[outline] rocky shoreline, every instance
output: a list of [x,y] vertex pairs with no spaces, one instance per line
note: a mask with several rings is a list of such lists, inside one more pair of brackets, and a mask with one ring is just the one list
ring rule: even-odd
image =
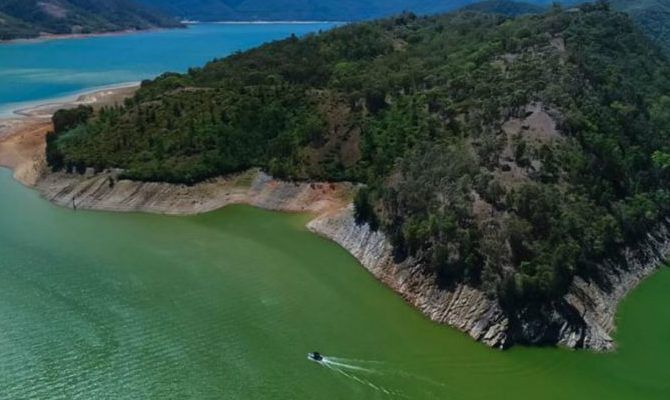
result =
[[612,259],[602,266],[603,271],[608,271],[598,280],[587,281],[579,277],[575,279],[568,293],[564,298],[565,302],[574,308],[580,317],[579,323],[584,325],[571,326],[569,330],[567,324],[561,331],[560,339],[557,343],[568,347],[585,348],[597,350],[611,350],[616,347],[612,335],[616,328],[615,319],[619,303],[644,280],[660,269],[670,256],[670,221],[666,221],[651,231],[637,248],[624,248],[617,259]]
[[577,278],[561,301],[537,323],[516,324],[508,318],[498,303],[488,297],[480,290],[461,284],[449,289],[439,288],[434,277],[413,260],[407,260],[399,264],[394,262],[391,246],[382,233],[371,231],[367,225],[356,226],[353,216],[353,207],[350,206],[335,213],[319,217],[309,223],[309,229],[338,243],[358,259],[361,264],[377,278],[397,292],[408,302],[432,320],[439,323],[447,324],[492,347],[505,348],[517,343],[526,344],[554,344],[569,348],[579,348],[597,351],[610,351],[616,347],[612,335],[616,328],[615,317],[619,303],[646,278],[654,273],[670,255],[670,221],[656,229],[637,249],[625,248],[617,262],[612,261],[603,266],[603,270],[608,271],[598,282]]
[[276,180],[259,170],[251,170],[244,173],[217,179],[191,186],[118,180],[118,171],[110,171],[100,174],[76,175],[61,173],[43,175],[34,186],[45,199],[62,206],[80,209],[184,215],[204,213],[233,204],[245,204],[275,211],[311,213],[316,217],[307,224],[311,231],[336,242],[354,256],[373,276],[398,293],[410,304],[435,322],[449,325],[492,347],[505,348],[515,344],[555,344],[566,347],[605,351],[614,349],[615,316],[619,302],[643,280],[657,270],[670,253],[670,231],[666,225],[660,227],[637,249],[624,248],[618,262],[611,261],[602,269],[610,272],[595,282],[577,278],[564,298],[538,319],[517,323],[509,318],[498,303],[479,289],[464,285],[441,289],[437,283],[436,277],[415,260],[409,259],[399,263],[395,262],[390,244],[383,233],[355,223],[351,201],[355,186],[345,183],[295,183]]
[[[395,261],[390,243],[382,233],[355,223],[351,201],[356,187],[348,183],[296,183],[277,180],[257,169],[189,186],[164,183],[138,182],[118,179],[120,171],[107,171],[96,174],[90,171],[83,175],[46,172],[44,160],[44,135],[51,127],[42,114],[9,123],[0,134],[0,165],[12,168],[16,178],[26,185],[35,188],[46,199],[60,206],[82,209],[129,212],[143,212],[178,215],[196,214],[212,211],[231,204],[245,204],[277,211],[312,213],[315,217],[307,226],[311,231],[334,241],[351,253],[371,274],[398,293],[409,303],[435,322],[449,325],[492,347],[505,348],[516,343],[549,344],[600,351],[614,350],[615,316],[619,302],[644,279],[654,273],[670,255],[670,230],[667,225],[660,226],[635,249],[623,249],[619,258],[603,265],[602,270],[608,272],[596,281],[577,278],[564,298],[536,319],[524,320],[523,324],[508,316],[497,302],[478,289],[465,285],[443,288],[438,285],[436,278],[415,260]],[[112,94],[92,98],[95,104],[117,98]],[[122,96],[133,92],[125,88]]]
[[506,333],[510,323],[497,303],[488,298],[481,290],[464,285],[460,285],[450,289],[442,289],[437,285],[435,276],[426,272],[422,265],[410,259],[398,264],[394,261],[391,245],[382,232],[372,231],[368,225],[356,225],[354,218],[352,204],[334,213],[317,217],[309,223],[308,227],[311,231],[334,241],[351,253],[371,274],[398,293],[409,303],[435,322],[449,325],[492,347],[504,347],[508,345]]
[[65,207],[80,209],[125,212],[141,212],[174,215],[190,215],[210,212],[232,204],[245,204],[270,210],[289,212],[301,212],[324,215],[339,209],[350,203],[354,185],[347,183],[295,183],[276,180],[256,168],[243,173],[217,178],[191,186],[177,184],[150,182],[141,182],[119,179],[119,171],[107,171],[95,174],[91,171],[83,175],[63,173],[45,173],[35,183],[34,188],[46,199],[55,204]]

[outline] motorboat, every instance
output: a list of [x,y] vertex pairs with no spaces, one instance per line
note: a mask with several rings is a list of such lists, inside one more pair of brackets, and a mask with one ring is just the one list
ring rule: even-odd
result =
[[324,359],[324,357],[318,352],[311,352],[309,353],[308,354],[308,359],[312,361],[318,362],[322,362]]

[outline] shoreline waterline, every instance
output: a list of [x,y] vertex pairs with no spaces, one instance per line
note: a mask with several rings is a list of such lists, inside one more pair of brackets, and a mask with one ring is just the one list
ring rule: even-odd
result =
[[59,34],[45,34],[29,38],[18,38],[6,40],[0,40],[0,46],[7,45],[41,43],[51,41],[94,38],[103,37],[108,37],[128,35],[157,32],[176,29],[184,29],[187,27],[182,27],[166,28],[134,29],[128,29],[124,30],[107,32],[87,33]]
[[339,21],[317,20],[293,20],[295,21],[287,20],[259,20],[237,21],[233,20],[227,21],[223,21],[183,21],[181,22],[187,25],[204,25],[208,24],[225,25],[305,25],[316,24],[314,25],[323,24],[335,24],[337,25],[350,23],[353,21]]
[[9,45],[34,44],[52,41],[64,40],[83,39],[111,37],[120,36],[145,34],[166,31],[187,29],[189,25],[206,25],[210,24],[215,25],[310,25],[329,24],[340,25],[350,23],[355,21],[302,20],[288,21],[259,20],[239,21],[232,20],[230,21],[210,21],[185,20],[179,21],[183,26],[179,27],[165,28],[135,29],[130,29],[118,31],[91,33],[65,34],[46,34],[35,37],[27,38],[18,38],[6,40],[0,40],[0,46]]
[[29,187],[34,187],[45,169],[45,136],[52,128],[51,116],[59,109],[76,107],[82,105],[87,105],[95,107],[115,104],[133,95],[140,84],[135,82],[130,83],[126,82],[78,92],[67,96],[31,102],[27,104],[8,106],[12,108],[11,112],[5,116],[0,113],[0,166],[6,167],[12,170],[14,178],[21,183]]
[[0,120],[21,117],[29,117],[34,115],[31,111],[48,107],[66,106],[72,103],[81,103],[82,105],[86,103],[86,99],[79,101],[83,98],[101,93],[133,88],[139,88],[141,82],[137,81],[131,81],[106,85],[90,87],[54,97],[40,99],[31,101],[7,104],[0,107]]

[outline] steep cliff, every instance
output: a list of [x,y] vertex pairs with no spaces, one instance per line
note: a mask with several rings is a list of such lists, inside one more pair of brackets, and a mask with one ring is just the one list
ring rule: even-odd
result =
[[354,219],[352,206],[348,206],[334,213],[318,217],[308,224],[308,228],[318,234],[331,239],[343,247],[358,259],[360,263],[378,279],[398,293],[408,302],[434,321],[450,325],[467,333],[474,338],[490,346],[501,347],[508,345],[508,334],[509,322],[497,303],[479,290],[465,285],[457,285],[451,288],[442,288],[438,286],[436,277],[420,264],[408,259],[400,263],[396,263],[392,254],[392,247],[383,233],[371,230],[368,224],[357,225]]
[[670,254],[670,232],[667,225],[661,225],[636,249],[627,248],[622,251],[619,258],[608,261],[607,270],[609,274],[596,281],[577,278],[554,312],[544,315],[542,323],[520,325],[510,321],[497,302],[475,288],[464,285],[443,288],[438,285],[434,275],[421,265],[409,259],[399,263],[394,262],[392,247],[382,232],[373,232],[367,224],[356,225],[353,214],[353,207],[349,206],[336,212],[318,217],[308,224],[309,230],[335,241],[356,257],[368,271],[399,294],[408,302],[435,322],[447,324],[490,346],[503,348],[516,343],[551,343],[571,348],[580,348],[602,351],[612,350],[615,346],[612,335],[615,330],[615,314],[622,299],[642,281],[658,269]]

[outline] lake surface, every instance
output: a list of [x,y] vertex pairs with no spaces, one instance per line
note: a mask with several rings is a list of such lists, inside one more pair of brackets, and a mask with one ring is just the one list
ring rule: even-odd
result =
[[108,35],[83,39],[49,40],[37,43],[31,42],[19,42],[0,45],[0,116],[16,109],[18,103],[65,96],[87,89],[126,82],[135,82],[154,77],[166,71],[185,72],[189,67],[201,66],[208,61],[270,41],[284,38],[294,34],[299,36],[335,27],[335,23],[279,24],[204,24],[190,25],[188,29],[154,31],[128,35]]
[[[429,322],[369,275],[353,258],[335,244],[309,233],[304,227],[308,216],[273,213],[239,205],[194,218],[74,211],[53,206],[12,180],[8,170],[0,170],[0,400],[44,399],[394,399],[670,399],[670,270],[665,269],[646,282],[623,305],[619,313],[618,352],[607,354],[517,347],[505,352],[491,350],[455,330]],[[90,53],[103,54],[104,50],[85,43],[79,53],[71,49],[79,40],[0,46],[0,64],[6,61],[4,53],[22,45],[27,55],[51,48],[51,58],[86,59]],[[109,40],[142,44],[138,37],[168,35],[179,41],[192,34],[189,30],[89,39],[102,45]],[[307,351],[321,350],[330,360],[324,366],[305,359]],[[131,51],[139,55],[118,70],[142,70],[142,48]],[[208,35],[227,37],[229,26],[207,26]],[[5,101],[17,101],[0,83]],[[169,58],[162,69],[182,68]],[[247,26],[248,36],[268,27]],[[67,54],[52,50],[53,45],[68,47]],[[71,62],[83,75],[87,69]],[[28,79],[25,87],[40,86]],[[204,60],[215,54],[200,54]]]

